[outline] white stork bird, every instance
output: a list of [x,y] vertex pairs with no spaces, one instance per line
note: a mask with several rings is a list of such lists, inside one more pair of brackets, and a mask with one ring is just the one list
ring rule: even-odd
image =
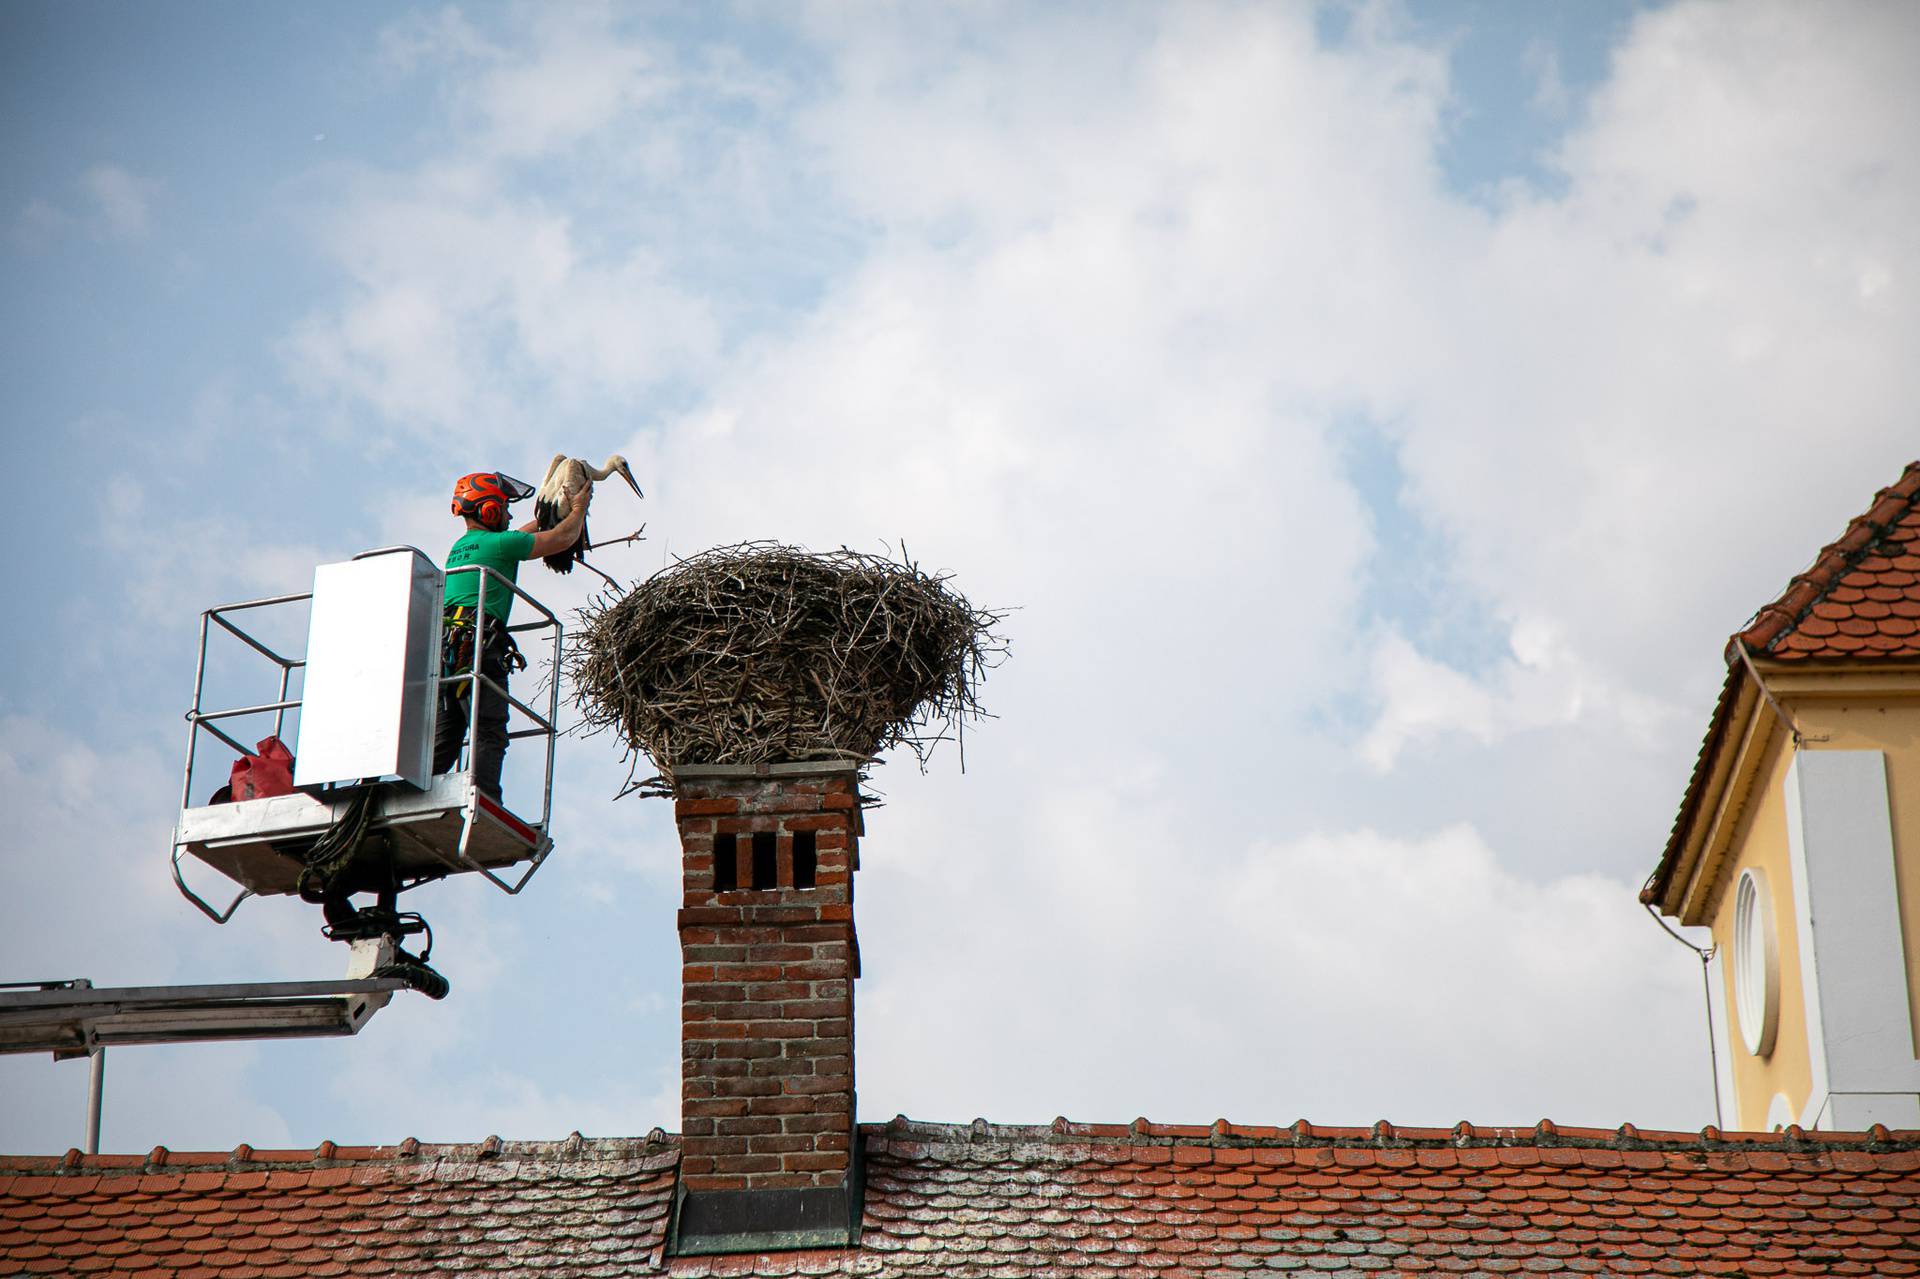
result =
[[[602,466],[596,468],[582,460],[557,453],[550,463],[543,481],[536,492],[535,514],[537,527],[543,530],[552,528],[561,523],[571,508],[576,496],[591,488],[592,483],[614,474],[620,475],[639,496],[644,497],[624,457],[618,454],[610,455]],[[578,539],[571,545],[558,553],[544,557],[544,562],[557,573],[569,573],[575,562],[584,563],[584,553],[593,547],[583,520]]]

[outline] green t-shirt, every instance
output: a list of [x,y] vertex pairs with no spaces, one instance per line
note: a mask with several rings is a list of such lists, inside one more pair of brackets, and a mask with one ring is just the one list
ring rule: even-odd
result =
[[[470,565],[483,565],[494,570],[511,582],[516,582],[518,565],[532,554],[534,535],[510,530],[498,532],[470,529],[454,543],[445,560],[448,571]],[[462,573],[447,577],[443,603],[449,607],[460,605],[473,606],[478,599],[482,574]],[[487,612],[497,620],[506,621],[512,608],[513,595],[496,581],[489,581],[486,596]]]

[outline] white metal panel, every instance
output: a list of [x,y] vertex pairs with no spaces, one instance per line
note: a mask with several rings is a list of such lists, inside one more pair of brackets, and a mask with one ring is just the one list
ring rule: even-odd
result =
[[442,575],[426,556],[410,548],[316,568],[295,773],[295,785],[308,786],[396,775],[422,787],[430,780],[433,721],[433,678],[436,669]]
[[[1920,1095],[1920,1063],[1914,1057],[1884,755],[1879,751],[1823,750],[1797,753],[1785,783],[1789,844],[1814,1086],[1802,1122],[1826,1129],[1879,1109],[1862,1098]],[[1907,1101],[1891,1107],[1902,1115],[1912,1108]],[[1836,1104],[1850,1094],[1856,1099],[1850,1106]]]

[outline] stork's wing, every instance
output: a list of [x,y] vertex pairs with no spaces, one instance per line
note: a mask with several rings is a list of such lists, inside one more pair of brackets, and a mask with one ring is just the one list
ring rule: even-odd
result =
[[560,452],[551,460],[537,492],[535,510],[536,526],[543,530],[553,528],[564,518],[570,504],[564,486],[568,456]]

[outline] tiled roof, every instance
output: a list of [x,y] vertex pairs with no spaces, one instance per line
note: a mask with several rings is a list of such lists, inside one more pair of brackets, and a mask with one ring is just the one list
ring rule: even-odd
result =
[[536,1272],[557,1277],[656,1274],[678,1160],[678,1145],[657,1132],[653,1140],[502,1143],[496,1137],[481,1145],[344,1148],[325,1143],[318,1150],[257,1152],[243,1146],[230,1154],[173,1154],[159,1148],[147,1157],[70,1155],[59,1160],[0,1158],[0,1275],[138,1274],[233,1279],[390,1275],[441,1276]]
[[1060,1120],[1048,1128],[896,1122],[864,1127],[866,1196],[858,1248],[665,1260],[663,1246],[677,1147],[670,1139],[338,1150],[128,1159],[0,1160],[0,1273],[146,1273],[221,1276],[534,1273],[559,1276],[728,1275],[1230,1275],[1256,1271],[1523,1274],[1920,1275],[1920,1133],[1732,1135],[1538,1128],[1348,1129],[1076,1125]]
[[1778,660],[1821,658],[1920,658],[1920,461],[1908,464],[1899,482],[1880,491],[1870,509],[1850,522],[1843,536],[1822,550],[1809,569],[1794,578],[1778,599],[1759,610],[1750,624],[1732,640]]
[[1688,831],[1704,799],[1707,780],[1730,732],[1744,667],[1739,647],[1754,655],[1778,661],[1841,660],[1849,662],[1920,659],[1920,461],[1908,463],[1897,483],[1880,490],[1867,511],[1851,520],[1842,536],[1821,550],[1808,569],[1793,578],[1781,596],[1759,609],[1745,628],[1730,637],[1724,654],[1728,670],[1662,857],[1639,897],[1649,905],[1665,898]]

